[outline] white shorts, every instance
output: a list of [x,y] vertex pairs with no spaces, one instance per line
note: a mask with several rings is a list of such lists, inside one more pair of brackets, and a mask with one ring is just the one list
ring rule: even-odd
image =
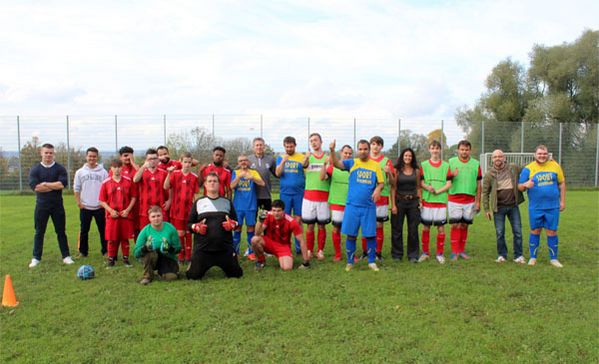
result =
[[423,225],[430,226],[432,225],[437,226],[441,226],[447,224],[447,216],[446,218],[447,211],[447,207],[423,207],[421,210],[421,222]]
[[306,224],[328,224],[330,221],[330,213],[329,206],[327,202],[320,202],[303,199],[302,204],[302,222]]
[[465,204],[450,202],[448,203],[449,224],[461,223],[472,224],[474,216],[475,206],[475,202]]
[[344,211],[334,210],[331,211],[331,216],[332,224],[337,227],[341,227],[342,225],[344,215]]
[[389,206],[387,205],[379,205],[381,206],[376,206],[376,218],[377,222],[384,222],[389,220]]

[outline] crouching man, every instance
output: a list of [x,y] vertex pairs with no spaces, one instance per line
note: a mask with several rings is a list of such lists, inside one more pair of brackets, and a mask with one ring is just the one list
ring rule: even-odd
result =
[[143,279],[139,282],[143,285],[150,284],[154,276],[154,271],[157,271],[159,276],[166,281],[176,280],[179,269],[177,258],[177,254],[181,249],[179,238],[176,228],[168,222],[163,222],[163,218],[162,209],[155,205],[149,208],[148,213],[150,224],[146,225],[141,231],[138,236],[134,250],[134,256],[142,261],[144,272]]
[[238,278],[242,276],[243,272],[238,262],[238,257],[234,250],[232,231],[238,226],[236,213],[231,200],[219,196],[219,177],[215,172],[210,172],[205,176],[204,185],[206,195],[195,202],[190,213],[188,223],[188,230],[194,234],[194,245],[191,263],[186,273],[187,279],[201,279],[211,267],[218,266],[225,272],[226,276]]

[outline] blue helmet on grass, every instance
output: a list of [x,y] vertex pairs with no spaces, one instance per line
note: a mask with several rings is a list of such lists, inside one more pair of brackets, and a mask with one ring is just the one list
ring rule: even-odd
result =
[[80,266],[77,272],[77,277],[82,280],[87,280],[91,279],[95,277],[95,272],[94,268],[90,265],[83,265],[81,266]]

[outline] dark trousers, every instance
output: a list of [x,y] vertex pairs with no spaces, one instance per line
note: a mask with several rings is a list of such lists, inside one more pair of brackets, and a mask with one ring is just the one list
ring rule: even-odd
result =
[[510,223],[513,235],[513,248],[514,260],[522,255],[522,232],[521,217],[519,207],[515,206],[516,207],[503,207],[498,209],[498,211],[493,214],[496,233],[497,251],[499,256],[507,258],[508,252],[505,237],[505,219],[508,218]]
[[49,218],[52,218],[53,223],[59,246],[63,258],[64,258],[70,255],[67,237],[65,233],[66,218],[64,208],[62,204],[50,206],[41,206],[36,204],[34,215],[34,223],[35,229],[33,253],[33,257],[36,259],[41,260],[43,252],[43,247],[44,237]]
[[397,210],[397,214],[392,214],[391,218],[392,230],[392,241],[391,254],[393,259],[402,259],[404,254],[403,243],[403,228],[404,218],[407,218],[408,229],[407,248],[407,253],[408,259],[418,259],[419,255],[419,245],[418,226],[420,222],[420,211],[418,207],[418,200],[400,200],[396,202]]
[[206,252],[195,250],[193,254],[190,266],[186,274],[188,279],[201,279],[210,268],[214,266],[220,267],[225,273],[228,278],[238,278],[243,275],[243,271],[239,264],[237,257],[232,248],[231,249],[223,252]]
[[107,246],[104,235],[105,231],[105,210],[101,208],[96,210],[80,209],[80,224],[79,247],[79,251],[82,255],[87,256],[89,251],[89,232],[91,225],[92,218],[94,218],[99,232],[102,256],[107,253]]
[[156,270],[159,276],[167,280],[172,280],[177,278],[177,274],[179,270],[179,267],[177,262],[173,260],[159,252],[155,251],[151,251],[144,255],[141,259],[143,266],[144,274],[144,278],[151,280],[153,279],[154,271]]

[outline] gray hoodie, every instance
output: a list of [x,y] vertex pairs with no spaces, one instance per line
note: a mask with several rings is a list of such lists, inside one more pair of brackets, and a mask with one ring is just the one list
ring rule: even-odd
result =
[[92,169],[87,163],[84,166],[76,171],[73,184],[74,188],[74,192],[80,193],[80,200],[85,209],[92,210],[96,210],[101,207],[98,198],[102,182],[108,178],[108,174],[101,163]]

